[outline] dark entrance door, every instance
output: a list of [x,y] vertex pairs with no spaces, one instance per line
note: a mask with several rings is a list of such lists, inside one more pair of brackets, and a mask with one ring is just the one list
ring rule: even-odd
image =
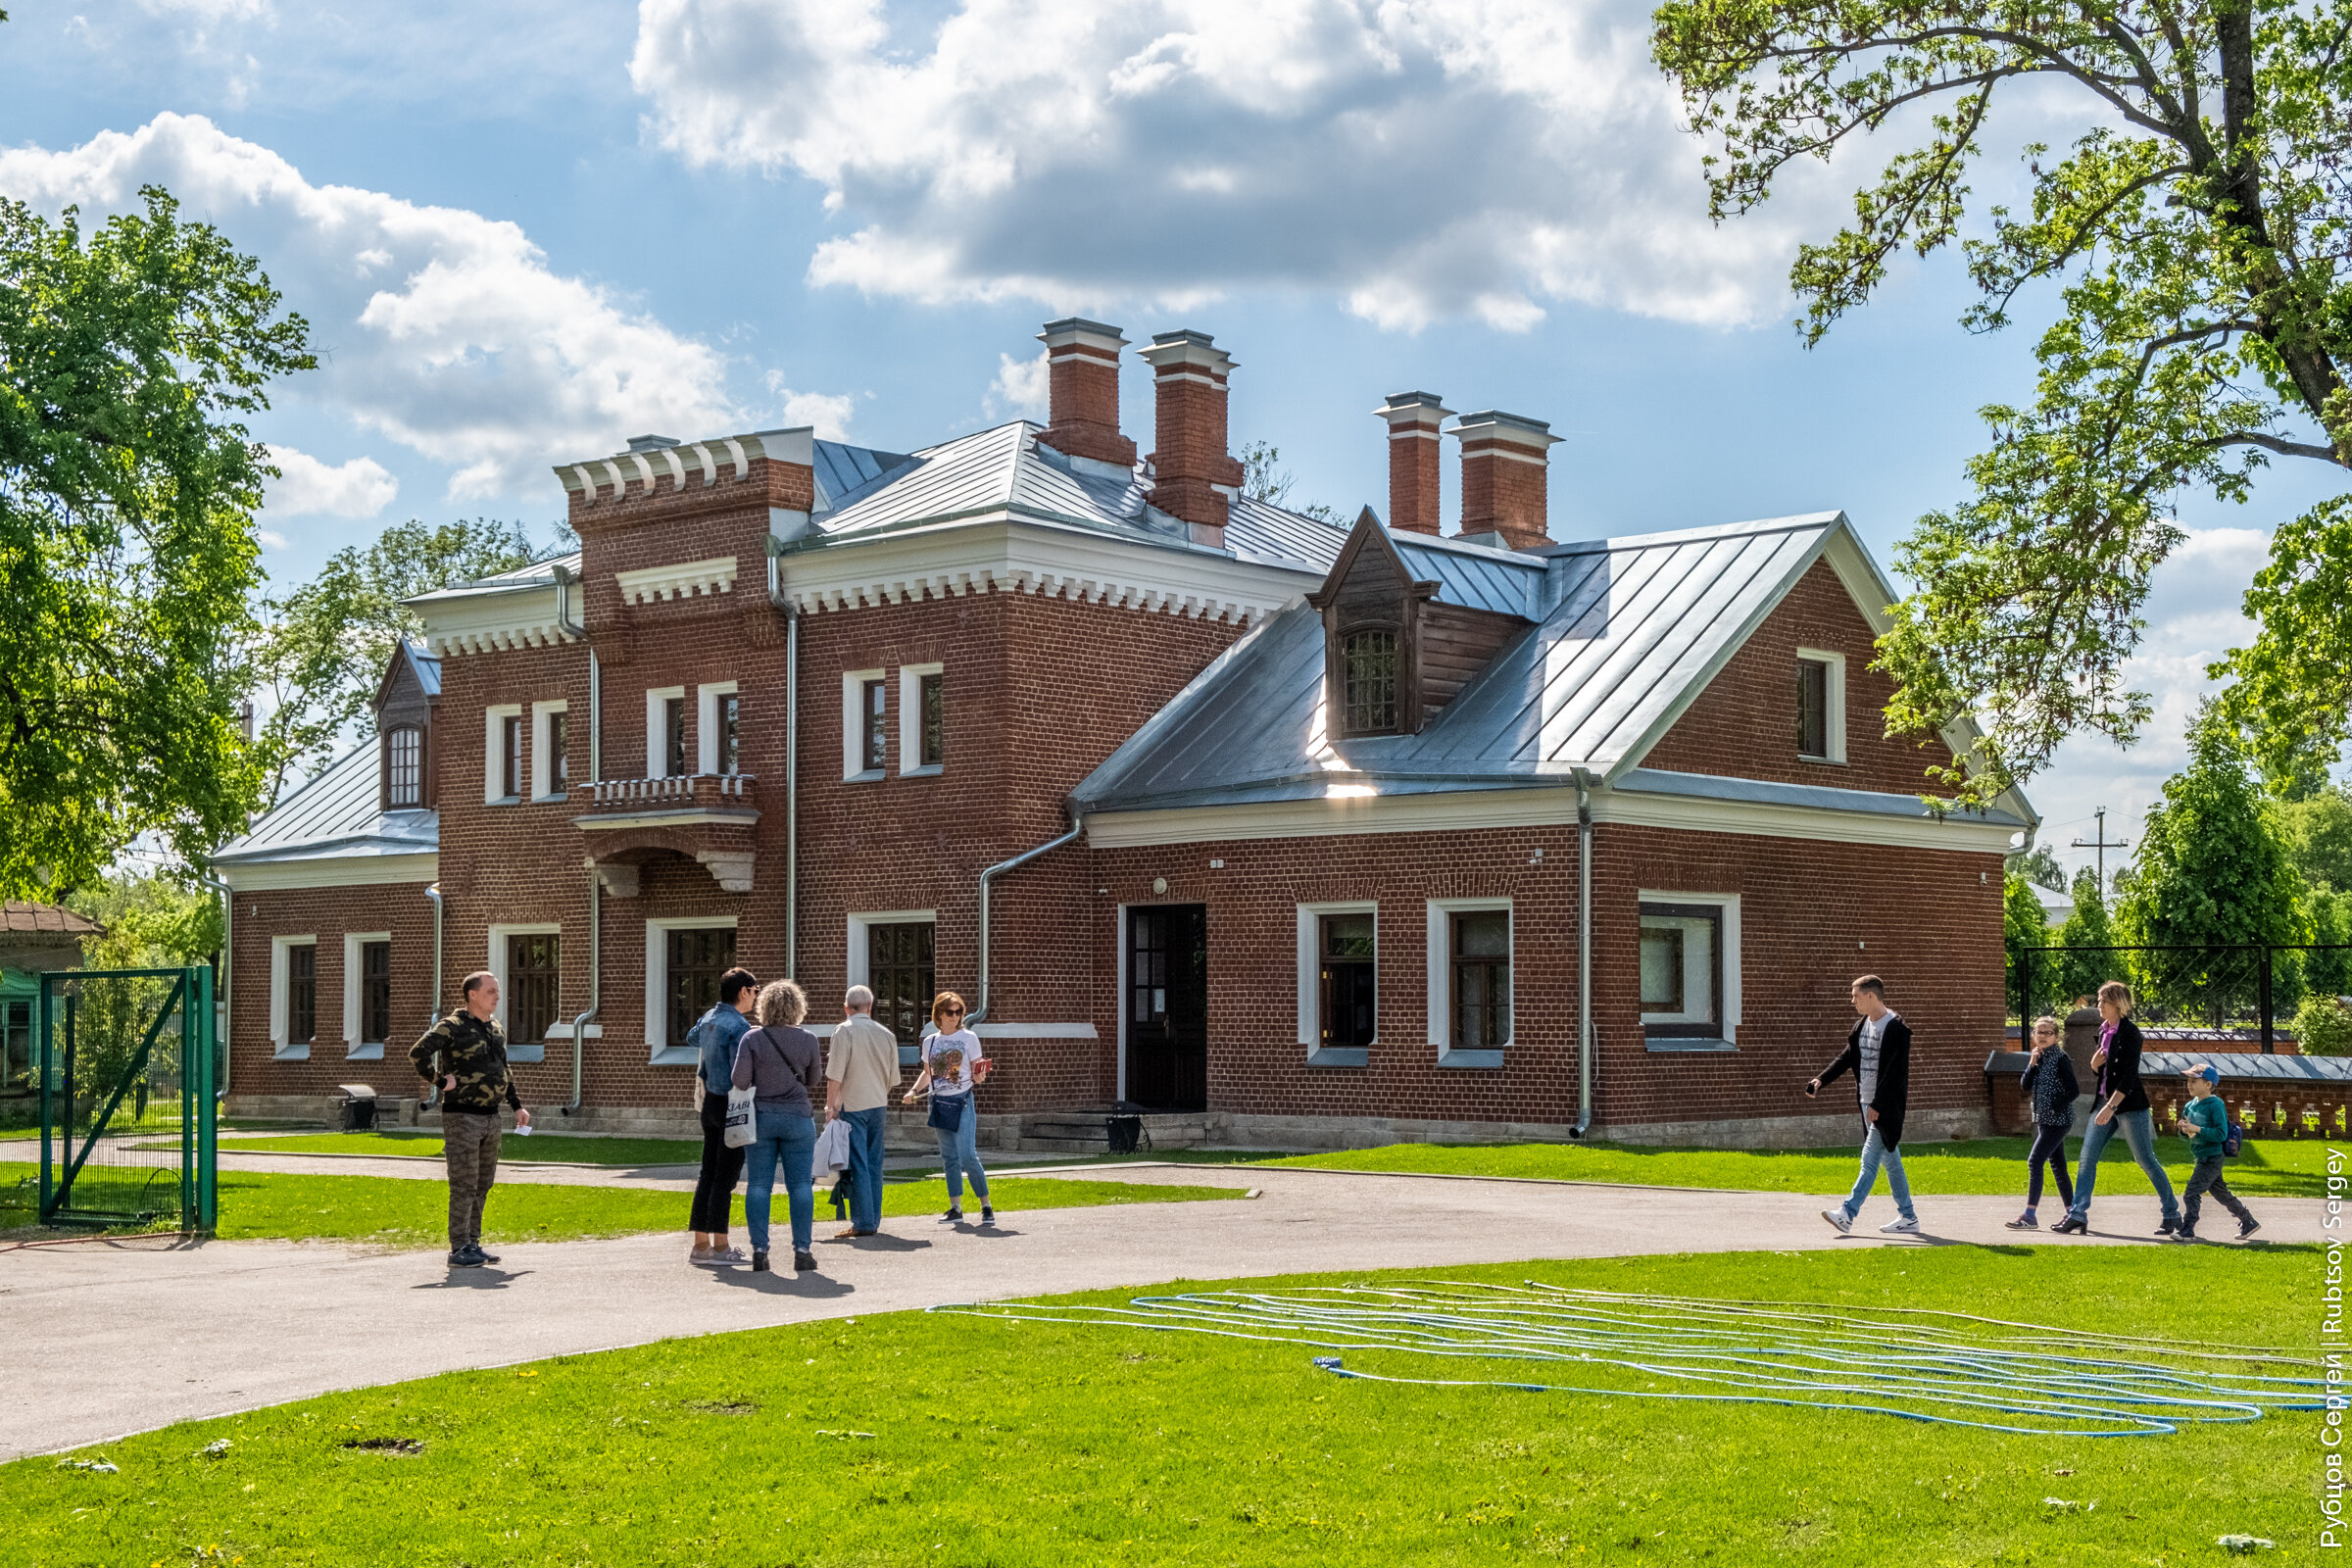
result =
[[1127,1096],[1133,1102],[1153,1110],[1202,1110],[1206,1108],[1206,1013],[1207,998],[1205,906],[1196,905],[1139,907],[1129,909],[1127,1010]]

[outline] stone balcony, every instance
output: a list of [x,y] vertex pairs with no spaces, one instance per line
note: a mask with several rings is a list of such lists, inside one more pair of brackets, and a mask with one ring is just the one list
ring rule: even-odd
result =
[[587,856],[610,895],[626,900],[638,896],[639,868],[649,860],[669,855],[692,859],[706,866],[723,891],[744,894],[752,890],[756,865],[755,829],[760,817],[757,777],[738,773],[682,775],[600,780],[575,786],[572,800],[582,808],[573,823],[583,836]]

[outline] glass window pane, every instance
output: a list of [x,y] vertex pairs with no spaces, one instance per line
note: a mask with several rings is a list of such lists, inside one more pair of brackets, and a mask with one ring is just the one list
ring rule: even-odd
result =
[[1323,951],[1326,956],[1371,958],[1374,955],[1374,916],[1369,913],[1323,915],[1324,944]]
[[1641,1015],[1645,1028],[1654,1035],[1711,1037],[1719,1032],[1723,987],[1722,910],[1715,906],[1644,905],[1640,907],[1641,974]]
[[1828,754],[1828,664],[1818,660],[1798,660],[1797,671],[1798,750],[1802,755],[1825,758]]
[[551,790],[559,792],[567,789],[569,781],[567,713],[559,711],[548,715],[549,772]]
[[1644,921],[1640,938],[1641,1005],[1644,1011],[1680,1011],[1683,1005],[1685,958],[1683,930]]
[[1454,916],[1455,953],[1465,956],[1507,956],[1509,951],[1509,912],[1497,910],[1463,913]]

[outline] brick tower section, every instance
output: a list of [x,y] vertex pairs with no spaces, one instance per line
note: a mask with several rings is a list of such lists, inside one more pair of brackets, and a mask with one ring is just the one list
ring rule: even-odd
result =
[[1385,405],[1373,412],[1387,423],[1389,433],[1390,527],[1436,536],[1441,532],[1442,421],[1452,414],[1435,394],[1413,391],[1391,394]]
[[1461,536],[1513,549],[1535,548],[1550,542],[1547,530],[1547,449],[1560,438],[1550,435],[1547,423],[1492,410],[1465,416],[1450,433],[1461,439],[1463,507]]
[[1244,469],[1228,451],[1227,385],[1235,361],[1202,332],[1180,330],[1157,334],[1141,355],[1155,370],[1155,450],[1151,459],[1155,476],[1149,504],[1189,524],[1194,542],[1222,548],[1230,497],[1243,483]]
[[1046,345],[1050,386],[1050,423],[1038,441],[1070,457],[1093,460],[1131,469],[1136,460],[1136,445],[1120,431],[1119,356],[1127,341],[1116,327],[1075,317],[1047,323],[1037,337]]

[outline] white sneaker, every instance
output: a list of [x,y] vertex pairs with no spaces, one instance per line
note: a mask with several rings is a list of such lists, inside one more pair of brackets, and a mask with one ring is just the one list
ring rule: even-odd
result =
[[1841,1234],[1850,1234],[1852,1227],[1852,1218],[1841,1206],[1827,1208],[1821,1211],[1821,1216]]
[[1917,1234],[1920,1230],[1920,1222],[1914,1217],[1900,1217],[1880,1227],[1882,1234]]
[[710,1250],[706,1255],[698,1261],[704,1266],[716,1268],[742,1265],[748,1261],[747,1254],[731,1246]]

